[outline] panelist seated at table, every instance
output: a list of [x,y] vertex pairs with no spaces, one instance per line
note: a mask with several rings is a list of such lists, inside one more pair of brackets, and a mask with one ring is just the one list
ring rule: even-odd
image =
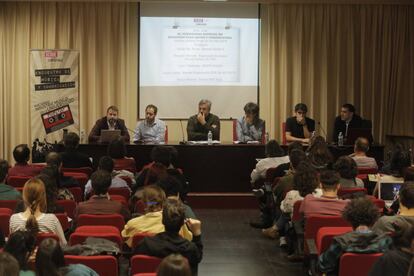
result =
[[297,103],[294,109],[296,116],[291,117],[286,120],[286,125],[285,129],[286,133],[286,138],[287,142],[292,142],[297,141],[303,143],[309,143],[312,134],[315,130],[315,122],[313,119],[306,117],[308,109],[305,103]]
[[359,115],[355,114],[355,108],[352,104],[346,103],[342,105],[340,115],[335,118],[334,128],[333,135],[333,141],[338,143],[338,139],[339,133],[342,133],[345,141],[347,137],[350,129],[353,128],[362,128],[363,126],[363,120]]
[[204,99],[199,102],[199,109],[198,114],[192,116],[188,119],[187,128],[188,141],[206,141],[208,137],[207,138],[209,130],[212,132],[213,140],[220,140],[220,121],[219,117],[211,113],[210,113],[212,102],[206,99]]
[[145,112],[145,120],[138,122],[135,131],[133,139],[133,143],[152,143],[156,144],[165,143],[165,135],[166,127],[165,123],[157,118],[156,117],[158,109],[155,105],[150,104],[146,107]]
[[115,106],[109,106],[107,109],[107,115],[101,119],[97,120],[89,135],[88,140],[90,142],[100,142],[101,130],[115,130],[119,129],[121,132],[121,136],[125,142],[130,142],[130,137],[127,128],[123,119],[118,118],[118,108]]
[[265,122],[259,118],[259,106],[253,102],[249,102],[244,106],[245,116],[244,116],[237,120],[236,131],[237,136],[236,140],[240,142],[250,142],[255,141],[262,142],[263,133],[265,126]]

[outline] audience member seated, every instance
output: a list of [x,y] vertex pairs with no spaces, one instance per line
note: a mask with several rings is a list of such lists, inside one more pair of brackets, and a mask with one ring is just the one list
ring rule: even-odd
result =
[[385,252],[391,246],[392,242],[391,238],[385,234],[371,230],[371,226],[375,223],[379,215],[378,209],[370,199],[364,198],[357,198],[348,203],[348,204],[343,211],[342,216],[346,220],[352,225],[353,231],[334,237],[331,245],[319,258],[319,270],[328,275],[336,275],[338,274],[339,261],[343,253],[365,253],[367,254]]
[[153,164],[149,167],[145,169],[141,172],[137,178],[136,184],[133,188],[133,193],[138,190],[138,189],[151,184],[155,184],[160,180],[164,179],[168,177],[167,167],[161,163],[158,163],[158,162]]
[[322,188],[322,196],[317,197],[312,194],[307,195],[304,199],[300,207],[299,212],[304,214],[304,217],[307,218],[310,216],[341,216],[343,210],[349,201],[350,200],[342,200],[338,198],[337,193],[340,187],[338,174],[334,171],[330,170],[325,170],[320,173],[320,180]]
[[410,166],[412,167],[408,167],[405,171],[404,176],[404,182],[413,181],[414,181],[414,166]]
[[404,226],[414,224],[414,182],[409,183],[405,183],[401,188],[399,192],[399,214],[394,216],[384,216],[379,219],[373,227],[374,230],[380,232],[391,233],[395,232],[395,224],[400,224],[398,225]]
[[46,167],[42,170],[42,171],[40,175],[43,175],[48,177],[49,178],[47,183],[45,183],[46,193],[47,191],[47,196],[49,196],[53,197],[54,191],[56,188],[56,199],[59,200],[75,200],[75,198],[73,194],[66,187],[62,186],[60,181],[61,175],[58,169],[55,165],[51,165]]
[[284,150],[280,146],[276,140],[270,140],[266,145],[265,150],[265,154],[266,158],[260,160],[256,165],[251,174],[251,183],[253,183],[260,179],[264,179],[266,176],[266,171],[271,168],[275,168],[282,164],[289,163],[289,156],[285,154]]
[[130,157],[126,157],[127,152],[125,144],[123,140],[123,139],[120,138],[113,141],[108,145],[107,152],[108,156],[109,156],[113,159],[114,163],[114,169],[117,171],[121,171],[125,170],[132,173],[132,177],[133,177],[133,173],[137,172],[136,171],[136,163],[134,158]]
[[[144,187],[142,199],[145,205],[145,215],[132,219],[125,225],[124,229],[121,233],[123,237],[127,239],[126,244],[131,247],[132,245],[132,240],[134,235],[140,233],[149,233],[156,234],[166,231],[162,222],[163,208],[164,203],[166,199],[166,196],[163,190],[159,187],[155,185],[151,185]],[[186,225],[182,226],[179,232],[180,236],[181,236],[190,241],[192,240],[192,233],[188,230]]]
[[249,101],[244,107],[245,116],[240,118],[235,122],[237,123],[236,128],[236,134],[237,136],[235,140],[243,143],[250,142],[257,142],[262,143],[263,134],[265,127],[265,122],[259,118],[259,106],[255,103]]
[[10,168],[8,172],[8,176],[35,176],[40,173],[41,169],[41,167],[35,166],[27,163],[30,159],[30,151],[29,147],[25,144],[20,144],[15,147],[13,151],[13,156],[16,163],[12,168]]
[[56,167],[58,171],[57,178],[57,179],[58,188],[60,188],[80,187],[80,185],[76,179],[70,176],[65,176],[63,172],[62,171],[62,160],[60,156],[57,152],[50,152],[46,157],[46,163],[48,167]]
[[23,199],[26,209],[24,212],[13,214],[10,219],[10,232],[12,233],[19,230],[26,230],[36,234],[39,232],[47,232],[54,233],[59,237],[61,244],[65,245],[66,241],[60,222],[54,214],[45,213],[47,210],[45,184],[39,179],[31,179],[25,183],[23,190]]
[[31,232],[19,230],[11,234],[4,248],[4,251],[12,255],[17,261],[19,265],[20,269],[20,275],[31,276],[35,276],[34,272],[30,271],[28,263],[32,256],[35,251],[36,243],[36,238]]
[[99,276],[96,272],[90,268],[82,264],[77,264],[65,265],[64,253],[61,247],[57,241],[49,238],[42,241],[39,246],[36,255],[36,270],[38,276],[79,276]]
[[294,108],[295,116],[287,118],[285,126],[286,138],[287,142],[291,142],[296,141],[303,143],[309,143],[310,138],[315,130],[315,121],[312,119],[306,116],[308,109],[306,105],[302,103],[297,103]]
[[383,173],[394,176],[395,177],[403,177],[405,173],[405,170],[411,166],[411,155],[409,151],[403,149],[403,146],[399,144],[395,145],[395,149],[391,152],[391,156],[388,162],[383,166],[382,171]]
[[307,150],[308,158],[310,162],[318,171],[326,169],[330,169],[334,159],[329,149],[325,139],[321,136],[316,136],[311,139],[311,143],[308,149]]
[[367,156],[367,152],[369,151],[369,142],[366,138],[360,137],[355,141],[354,148],[354,153],[350,155],[355,161],[357,165],[358,168],[373,168],[377,170],[378,166],[375,159]]
[[[40,173],[37,177],[39,179],[44,183],[46,192],[46,202],[47,208],[46,213],[64,213],[65,211],[63,207],[59,205],[57,205],[58,195],[58,188],[56,182],[56,180],[52,178],[45,174]],[[63,194],[60,191],[59,194]],[[62,199],[67,199],[65,198],[59,198]]]
[[[6,252],[0,252],[0,275],[9,276],[19,276],[20,272],[20,270],[19,265],[17,261],[13,256]],[[175,266],[170,267],[175,269]],[[179,274],[182,275],[187,275],[185,274]],[[34,275],[34,274],[35,273],[31,274]],[[190,275],[192,274],[187,274]]]
[[[90,179],[94,194],[88,201],[82,202],[79,203],[75,211],[75,218],[82,214],[120,214],[124,216],[125,220],[128,220],[130,216],[130,213],[128,209],[124,207],[122,203],[115,201],[111,201],[108,194],[108,190],[111,185],[112,178],[110,173],[105,170],[98,170],[92,174]],[[108,157],[111,161],[113,160]]]
[[409,270],[410,264],[414,256],[413,248],[414,234],[414,228],[412,224],[399,225],[398,222],[395,226],[395,231],[392,237],[393,241],[393,245],[392,249],[387,251],[375,262],[370,272],[369,276],[407,276]]
[[338,158],[333,167],[336,172],[339,173],[340,177],[340,182],[341,188],[353,188],[358,187],[363,188],[364,184],[362,180],[356,177],[358,173],[357,166],[356,162],[350,157],[346,156],[342,156]]
[[[185,211],[181,202],[173,199],[168,199],[163,209],[162,222],[165,227],[165,232],[160,233],[152,237],[145,237],[143,241],[134,249],[134,254],[141,254],[163,258],[174,253],[178,253],[184,256],[189,262],[193,275],[197,275],[198,264],[202,259],[203,251],[203,247],[201,239],[201,222],[193,219],[185,219]],[[178,233],[185,223],[193,234],[193,239],[191,242],[181,237]]]
[[18,191],[14,188],[10,186],[5,183],[7,176],[9,168],[8,163],[6,160],[0,159],[0,200],[17,200],[21,199],[21,195],[19,191]]
[[80,140],[79,136],[75,132],[70,132],[64,136],[64,146],[65,150],[61,154],[62,163],[64,168],[75,168],[88,167],[92,167],[92,163],[88,156],[78,151],[78,148]]
[[[109,173],[111,177],[111,183],[109,188],[124,188],[130,191],[131,191],[126,181],[116,175],[114,171],[114,162],[111,157],[107,156],[103,156],[99,161],[99,170],[101,170],[105,171]],[[90,178],[87,183],[85,187],[85,196],[86,198],[91,194],[92,190],[92,182]]]
[[158,268],[157,272],[157,276],[172,276],[170,275],[179,276],[191,276],[191,270],[187,259],[182,256],[183,255],[177,254],[171,254],[163,259]]
[[[273,173],[274,174],[270,177],[273,179],[274,179],[277,177],[283,177],[290,168],[290,162],[288,162],[286,163],[280,164]],[[297,149],[303,151],[303,145],[299,142],[296,141],[291,143],[288,146],[288,156],[289,156],[291,151],[295,149]]]

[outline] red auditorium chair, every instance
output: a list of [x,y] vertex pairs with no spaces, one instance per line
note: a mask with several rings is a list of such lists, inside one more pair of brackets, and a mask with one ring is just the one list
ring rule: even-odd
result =
[[367,180],[368,176],[368,174],[376,174],[378,173],[378,169],[376,168],[365,168],[361,167],[359,168],[358,169],[358,173],[357,178],[359,178],[363,180],[365,182]]
[[382,253],[368,254],[364,254],[346,253],[341,256],[340,260],[339,269],[339,276],[364,276],[368,275],[373,265],[378,258],[382,256]]
[[124,205],[127,209],[128,207],[128,202],[126,198],[124,196],[120,195],[113,194],[111,195],[110,196],[110,200],[117,201]]
[[282,144],[285,145],[287,144],[286,131],[286,124],[284,121],[282,124]]
[[7,237],[9,236],[9,226],[10,218],[12,214],[12,210],[7,208],[0,208],[0,229],[6,238]]
[[36,244],[37,246],[40,245],[41,242],[46,239],[50,238],[54,239],[58,242],[60,242],[60,240],[58,236],[54,233],[45,233],[42,232],[38,233],[38,234],[36,238]]
[[84,173],[74,172],[64,172],[64,176],[72,177],[76,180],[77,180],[81,187],[85,187],[89,179],[89,177],[88,175]]
[[321,255],[325,250],[329,248],[329,247],[332,243],[333,238],[352,231],[352,227],[321,227],[317,233],[316,240],[316,246],[318,253],[318,255]]
[[77,225],[78,227],[88,225],[100,225],[113,226],[117,228],[120,232],[123,230],[125,223],[123,216],[119,214],[99,215],[86,214],[82,214],[78,216]]
[[353,188],[340,188],[338,191],[338,197],[342,198],[343,197],[347,195],[358,194],[367,194],[367,190],[366,188],[362,188],[357,187]]
[[385,202],[384,200],[372,197],[370,197],[371,201],[379,208],[381,214],[382,213],[383,213],[385,206]]
[[132,248],[134,248],[146,237],[150,237],[155,235],[152,233],[138,233],[134,235],[132,241]]
[[7,179],[7,184],[13,187],[23,187],[26,182],[33,177],[31,176],[9,176]]
[[20,201],[21,200],[0,200],[0,208],[6,208],[10,209],[14,211],[15,210],[17,205]]
[[119,176],[119,178],[120,178],[127,182],[128,186],[131,187],[132,185],[132,181],[130,177],[123,175],[125,176]]
[[129,189],[125,188],[110,188],[109,187],[108,192],[111,196],[114,195],[119,195],[124,197],[126,201],[128,201],[131,193]]
[[59,200],[55,203],[59,206],[63,207],[68,217],[72,218],[72,219],[74,218],[74,214],[76,207],[77,206],[75,201],[71,200]]
[[118,276],[118,264],[117,259],[113,256],[106,255],[96,256],[81,256],[69,255],[65,255],[65,260],[67,265],[74,264],[82,264],[89,267],[95,271],[101,276]]
[[63,231],[67,231],[70,227],[70,222],[69,224],[68,215],[67,217],[66,213],[56,213],[55,215],[58,219],[62,227]]
[[83,193],[81,188],[79,187],[71,187],[67,189],[72,193],[74,197],[76,202],[78,203],[83,201]]
[[300,207],[303,200],[299,200],[295,202],[293,208],[292,219],[291,217],[292,222],[295,222],[301,220],[303,217],[299,212]]
[[66,168],[62,167],[62,172],[75,173],[81,173],[86,174],[89,178],[93,172],[93,169],[89,167],[73,168]]
[[131,274],[133,275],[139,273],[152,273],[157,271],[158,267],[162,260],[163,259],[155,257],[144,255],[134,255],[131,259]]
[[135,276],[157,276],[157,273],[155,272],[153,273],[139,273],[132,275]]
[[122,249],[123,244],[123,240],[118,229],[113,226],[81,226],[76,229],[74,233],[72,233],[69,240],[69,244],[72,245],[81,244],[89,237],[101,238],[109,240],[119,245],[119,248]]

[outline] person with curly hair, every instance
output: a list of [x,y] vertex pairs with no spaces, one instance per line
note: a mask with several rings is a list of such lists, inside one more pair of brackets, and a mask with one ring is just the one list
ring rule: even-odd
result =
[[391,238],[385,234],[374,231],[371,228],[380,215],[378,209],[372,201],[367,198],[358,198],[349,202],[342,213],[342,217],[352,225],[353,231],[344,234],[333,238],[333,241],[331,245],[323,254],[319,256],[319,261],[318,266],[320,271],[325,273],[328,275],[336,275],[338,271],[339,263],[342,254],[347,253],[373,253],[384,252],[388,250],[392,244]]

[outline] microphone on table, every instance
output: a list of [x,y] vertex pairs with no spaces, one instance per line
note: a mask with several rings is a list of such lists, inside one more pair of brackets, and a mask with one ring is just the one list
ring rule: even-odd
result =
[[182,137],[182,141],[179,142],[179,144],[184,145],[188,143],[185,139],[184,130],[181,118],[179,121],[180,121],[181,131]]
[[320,129],[322,133],[326,138],[327,140],[327,134],[323,127],[322,126],[320,121],[317,122],[319,126],[319,130]]

